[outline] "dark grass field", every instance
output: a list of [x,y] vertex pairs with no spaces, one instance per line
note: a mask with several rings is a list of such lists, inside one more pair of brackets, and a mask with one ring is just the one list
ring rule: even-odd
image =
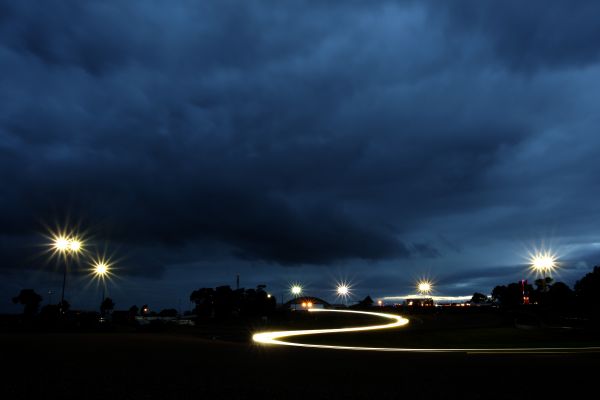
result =
[[[4,399],[43,399],[62,398],[95,399],[400,399],[462,398],[479,399],[545,398],[573,397],[588,398],[597,390],[597,372],[600,365],[600,354],[528,354],[518,355],[426,354],[382,353],[256,346],[247,340],[253,328],[247,328],[233,341],[209,334],[200,335],[197,330],[169,332],[43,333],[0,333],[4,370],[0,387],[0,397]],[[332,325],[330,320],[312,318],[287,321],[294,327]],[[452,329],[467,329],[460,323]]]
[[[587,347],[600,346],[600,330],[560,325],[548,325],[538,326],[515,324],[515,316],[498,313],[476,312],[440,313],[405,315],[410,321],[408,325],[397,329],[365,332],[295,337],[293,341],[301,343],[328,344],[347,346],[423,348],[457,348],[461,349],[472,348],[526,348]],[[318,325],[320,320],[328,320],[329,314],[319,314],[314,316],[314,324]],[[346,317],[346,321],[338,317],[339,326],[349,326],[354,324],[347,322],[350,318]],[[383,319],[363,320],[381,324]],[[355,327],[361,323],[354,323]]]

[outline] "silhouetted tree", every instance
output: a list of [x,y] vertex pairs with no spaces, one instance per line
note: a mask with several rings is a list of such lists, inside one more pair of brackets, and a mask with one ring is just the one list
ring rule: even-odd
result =
[[534,283],[535,283],[536,287],[536,291],[539,293],[543,293],[548,292],[554,280],[550,277],[546,277],[544,278],[536,279]]
[[223,286],[215,287],[213,300],[214,314],[215,318],[224,319],[232,316],[233,310],[233,292],[230,286],[227,285]]
[[256,289],[249,289],[244,291],[241,312],[245,316],[269,316],[275,309],[276,304],[274,296],[269,296],[265,289],[267,287],[264,285],[258,285]]
[[506,296],[507,287],[504,285],[499,285],[493,288],[491,295],[493,300],[501,304]]
[[511,283],[507,286],[501,285],[497,286],[493,289],[492,294],[492,298],[503,306],[510,307],[519,305],[523,304],[523,290],[525,293],[529,293],[533,292],[533,287],[527,283],[523,289],[521,283]]
[[221,286],[214,289],[210,288],[203,288],[193,291],[189,299],[196,304],[195,311],[198,316],[205,317],[209,317],[214,316],[215,318],[222,319],[238,316],[254,317],[259,316],[267,316],[275,312],[276,302],[275,298],[267,293],[265,285],[258,285],[256,289],[239,289],[233,290],[228,286]]
[[370,296],[368,294],[364,299],[359,302],[359,306],[364,307],[371,307],[374,303],[374,302]]
[[63,313],[67,313],[70,309],[70,303],[66,300],[63,301],[58,303],[59,309],[62,310]]
[[27,317],[33,317],[38,311],[39,305],[43,298],[32,289],[22,289],[18,296],[14,297],[11,301],[15,304],[20,304],[24,306],[23,315]]
[[134,305],[129,308],[129,313],[130,317],[136,317],[134,316],[138,315],[139,309],[137,306],[138,305]]
[[196,305],[195,309],[196,315],[203,317],[209,317],[213,315],[214,290],[211,288],[202,288],[192,292],[190,296],[190,301],[195,303]]
[[472,303],[478,304],[482,304],[488,302],[488,297],[485,295],[481,293],[475,292],[472,297],[471,300]]
[[600,266],[595,266],[592,272],[587,274],[575,284],[575,292],[578,304],[583,308],[595,310],[598,313],[600,313]]
[[548,290],[546,303],[553,307],[561,308],[565,308],[574,305],[575,298],[575,294],[569,287],[569,286],[562,282],[557,282],[552,284]]
[[111,298],[107,297],[108,298],[105,298],[101,304],[100,309],[102,315],[104,315],[111,312],[114,308],[115,304]]

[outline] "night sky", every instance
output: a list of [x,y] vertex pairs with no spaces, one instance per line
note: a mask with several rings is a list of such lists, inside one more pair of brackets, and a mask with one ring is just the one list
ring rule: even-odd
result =
[[[462,296],[527,277],[527,252],[544,244],[558,252],[562,266],[558,278],[571,285],[600,261],[600,112],[600,3],[589,1],[403,1],[162,1],[158,2],[96,1],[0,1],[0,312],[21,312],[9,300],[23,288],[33,288],[47,298],[48,289],[60,292],[61,268],[44,253],[49,228],[78,226],[91,254],[106,253],[115,259],[115,278],[108,288],[117,309],[147,303],[153,308],[188,308],[190,291],[199,287],[234,284],[239,272],[243,288],[263,284],[279,298],[291,281],[304,282],[309,292],[333,301],[333,282],[344,278],[354,284],[355,298],[410,294],[416,279],[427,276],[435,282],[437,294]],[[88,266],[83,259],[67,282],[67,297],[75,308],[95,308],[101,292],[82,271]]]

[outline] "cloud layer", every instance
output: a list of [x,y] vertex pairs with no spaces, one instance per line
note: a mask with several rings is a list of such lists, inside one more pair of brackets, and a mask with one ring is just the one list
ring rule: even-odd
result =
[[402,260],[435,260],[455,269],[454,261],[482,267],[504,264],[471,256],[454,260],[455,254],[513,238],[532,240],[538,232],[552,230],[563,243],[583,245],[599,242],[597,231],[600,164],[596,153],[599,143],[597,105],[600,98],[600,28],[594,17],[600,10],[598,3],[546,1],[488,3],[475,1],[435,2],[279,2],[179,1],[164,3],[94,2],[81,1],[60,3],[0,2],[0,237],[5,269],[22,267],[25,244],[34,242],[41,221],[64,220],[66,215],[76,216],[130,254],[131,274],[141,264],[158,275],[167,264],[229,259],[279,265],[321,265]]

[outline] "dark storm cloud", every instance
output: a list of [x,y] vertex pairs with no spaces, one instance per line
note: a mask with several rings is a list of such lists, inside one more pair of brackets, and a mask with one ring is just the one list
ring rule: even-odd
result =
[[432,4],[431,9],[434,15],[447,19],[449,33],[461,35],[461,40],[465,40],[469,36],[476,39],[483,38],[481,45],[489,47],[492,53],[508,67],[520,71],[529,72],[543,68],[580,67],[597,63],[600,57],[600,49],[598,45],[600,38],[600,26],[594,22],[600,10],[600,4],[592,1],[572,2],[557,0],[537,0],[525,2],[511,0],[499,2],[485,2],[474,0],[446,2],[442,5]]
[[[473,240],[508,237],[524,225],[536,229],[552,215],[556,225],[583,218],[569,210],[576,206],[598,216],[589,195],[590,185],[600,168],[590,149],[598,142],[589,100],[597,98],[598,87],[588,83],[597,79],[598,33],[593,3],[527,2],[376,3],[346,2],[332,5],[327,2],[192,2],[146,3],[80,2],[2,2],[0,8],[0,102],[0,192],[2,247],[11,268],[17,264],[13,242],[38,230],[39,223],[75,214],[121,245],[136,263],[156,272],[165,264],[232,255],[238,259],[288,265],[337,263],[349,260],[442,259],[446,248],[463,250]],[[572,73],[585,66],[587,76]]]

